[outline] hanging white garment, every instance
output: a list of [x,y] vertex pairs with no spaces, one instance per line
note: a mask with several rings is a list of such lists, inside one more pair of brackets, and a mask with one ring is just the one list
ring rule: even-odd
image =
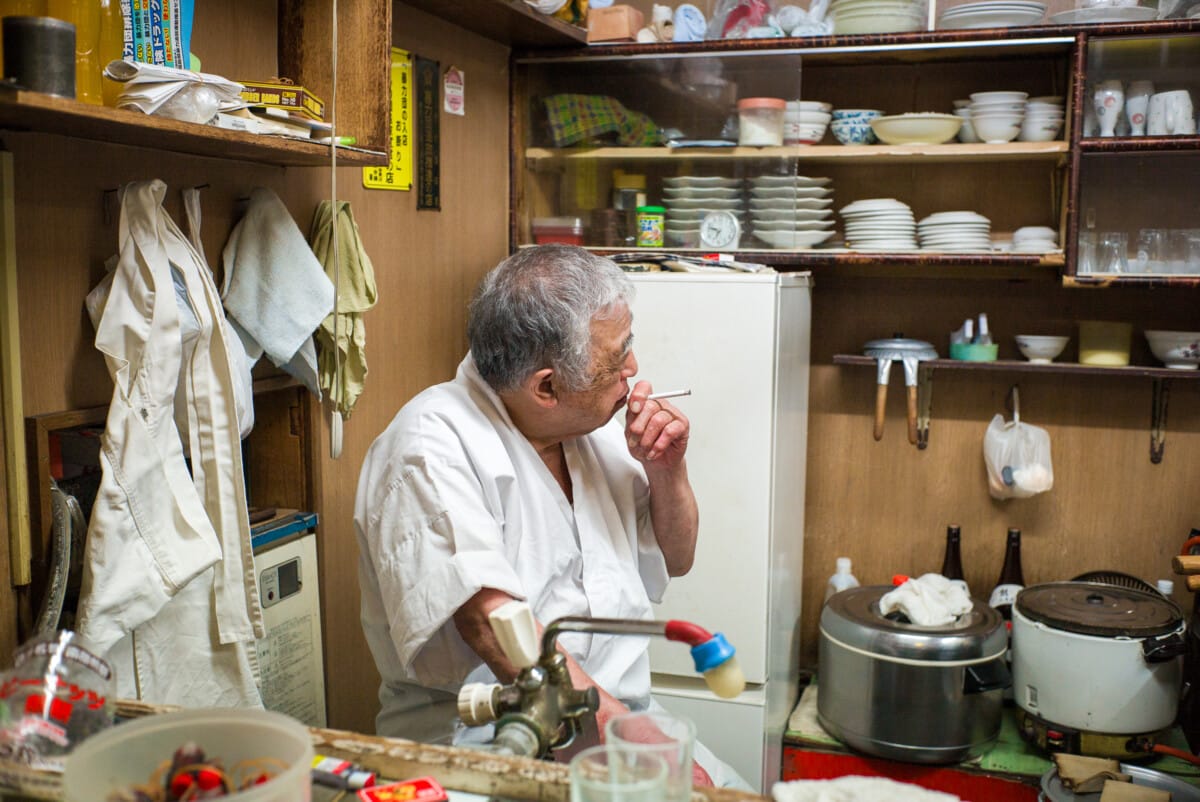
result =
[[[115,386],[100,451],[103,476],[90,521],[78,626],[80,633],[118,666],[118,693],[157,702],[191,706],[260,705],[246,651],[264,633],[252,555],[234,394],[219,297],[204,261],[162,208],[166,185],[158,180],[128,184],[122,196],[119,256],[112,274],[89,295],[88,306],[97,329],[96,346],[104,355]],[[195,326],[184,348],[175,284],[183,286]]]

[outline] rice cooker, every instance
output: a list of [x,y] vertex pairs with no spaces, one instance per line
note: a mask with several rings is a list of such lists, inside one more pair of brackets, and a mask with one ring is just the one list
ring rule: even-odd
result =
[[996,740],[1000,727],[1003,689],[1011,684],[1005,661],[1007,634],[1001,614],[978,600],[971,610],[945,626],[917,626],[902,618],[882,615],[878,601],[892,586],[865,586],[842,591],[829,598],[821,614],[817,705],[819,721],[826,730],[852,748],[880,757],[919,763],[950,763],[976,756]]
[[1117,758],[1147,757],[1147,747],[1161,740],[1176,719],[1182,678],[1185,620],[1177,604],[1156,592],[1089,582],[1057,582],[1023,588],[1013,605],[1012,630],[1013,690],[1020,711],[1018,725],[1023,737],[1043,749]]

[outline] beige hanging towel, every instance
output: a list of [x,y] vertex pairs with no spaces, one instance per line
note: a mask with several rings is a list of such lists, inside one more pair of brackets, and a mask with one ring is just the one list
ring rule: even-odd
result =
[[[364,248],[348,202],[337,201],[336,224],[331,213],[332,201],[322,201],[316,210],[309,236],[311,247],[336,289],[337,299],[335,312],[325,317],[316,333],[319,352],[318,361],[320,388],[329,395],[334,407],[344,419],[348,419],[364,387],[367,370],[365,351],[365,327],[362,314],[374,306],[377,294],[372,263]],[[338,255],[335,261],[333,237],[335,223],[338,236]],[[335,317],[337,343],[335,352]]]

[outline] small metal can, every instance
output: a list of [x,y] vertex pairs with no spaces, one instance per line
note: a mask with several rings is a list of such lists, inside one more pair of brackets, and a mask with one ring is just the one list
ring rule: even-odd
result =
[[664,243],[664,232],[665,208],[661,206],[639,206],[637,210],[637,247],[662,247]]

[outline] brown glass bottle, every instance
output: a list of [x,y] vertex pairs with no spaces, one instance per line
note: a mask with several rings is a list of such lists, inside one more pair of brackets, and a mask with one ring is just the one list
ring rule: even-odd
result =
[[1021,563],[1020,529],[1010,528],[1007,534],[1007,544],[1003,566],[998,581],[991,594],[989,604],[1000,612],[1005,620],[1011,620],[1011,609],[1017,595],[1025,584]]
[[940,573],[944,577],[954,580],[965,580],[961,561],[960,546],[961,535],[959,525],[952,524],[947,527],[944,557]]

